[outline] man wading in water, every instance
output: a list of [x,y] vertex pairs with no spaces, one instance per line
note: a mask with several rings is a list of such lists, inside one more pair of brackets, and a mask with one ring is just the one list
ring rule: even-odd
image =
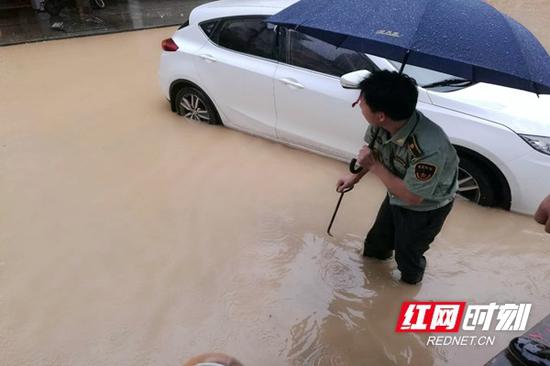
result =
[[442,227],[444,222],[452,207],[458,184],[458,156],[449,139],[440,127],[416,110],[418,92],[415,81],[408,76],[388,71],[375,71],[360,83],[361,93],[358,100],[363,115],[369,124],[364,140],[367,144],[360,151],[356,162],[363,168],[359,174],[348,174],[337,181],[337,192],[353,187],[368,171],[377,176],[386,187],[388,193],[380,208],[375,222],[365,239],[363,255],[383,260],[390,258],[395,250],[395,258],[401,273],[401,280],[407,283],[416,284],[422,280],[426,265],[425,253]]

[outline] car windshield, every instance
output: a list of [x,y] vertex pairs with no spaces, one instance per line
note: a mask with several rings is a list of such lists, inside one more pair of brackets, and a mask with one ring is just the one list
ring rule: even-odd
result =
[[[406,65],[403,72],[416,80],[417,84],[422,87],[425,88],[443,92],[453,91],[459,89],[472,85],[473,83],[469,80],[452,75],[416,66],[412,65]],[[398,71],[401,67],[402,63],[397,61],[388,60]]]

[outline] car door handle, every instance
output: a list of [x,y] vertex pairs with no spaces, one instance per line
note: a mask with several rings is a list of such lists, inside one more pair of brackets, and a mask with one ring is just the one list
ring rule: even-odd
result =
[[304,87],[303,85],[299,83],[287,78],[282,78],[284,79],[280,79],[281,82],[285,84],[299,89],[303,89]]
[[210,55],[206,54],[201,54],[203,55],[198,56],[207,62],[215,62],[217,61],[216,58]]

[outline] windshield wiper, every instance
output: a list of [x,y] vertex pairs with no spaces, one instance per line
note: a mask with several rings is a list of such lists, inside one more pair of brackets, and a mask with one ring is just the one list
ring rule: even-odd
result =
[[424,85],[421,86],[424,88],[430,88],[447,86],[451,86],[466,87],[472,85],[473,83],[472,81],[465,79],[460,79],[454,78],[452,79],[447,79],[432,83]]

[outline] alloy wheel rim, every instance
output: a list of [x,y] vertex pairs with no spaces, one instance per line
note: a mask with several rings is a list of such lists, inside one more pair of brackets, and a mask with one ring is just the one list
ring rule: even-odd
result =
[[181,112],[184,117],[197,121],[206,122],[210,122],[210,115],[207,109],[205,104],[200,97],[193,93],[189,93],[184,95],[180,103]]
[[465,198],[479,204],[481,197],[481,191],[480,186],[476,179],[469,173],[465,170],[459,167],[458,188],[458,193]]

